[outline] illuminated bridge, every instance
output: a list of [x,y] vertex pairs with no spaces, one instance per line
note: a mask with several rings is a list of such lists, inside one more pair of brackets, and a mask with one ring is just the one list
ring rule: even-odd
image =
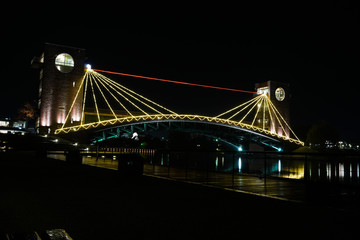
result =
[[[192,131],[196,129],[206,135],[215,137],[235,147],[239,146],[239,142],[248,141],[267,146],[280,150],[284,142],[300,145],[304,145],[290,127],[284,116],[271,100],[271,86],[259,87],[249,100],[216,116],[205,116],[190,114],[179,114],[143,96],[98,72],[103,72],[134,77],[147,78],[151,80],[164,81],[197,86],[252,93],[247,91],[195,84],[127,74],[92,69],[88,65],[86,71],[78,87],[70,108],[66,115],[61,126],[55,130],[55,134],[64,134],[86,130],[91,130],[98,134],[97,141],[101,141],[111,138],[121,137],[121,131],[130,134],[137,132],[155,131],[161,129],[181,129],[185,131]],[[285,96],[284,88],[276,88],[275,97],[281,102]],[[73,116],[77,113],[78,119]]]
[[[92,69],[88,64],[84,71],[86,56],[84,49],[47,43],[42,54],[32,60],[32,67],[40,69],[39,76],[39,99],[38,103],[39,113],[36,125],[36,131],[40,134],[66,134],[76,136],[94,136],[94,141],[102,141],[107,139],[128,136],[152,134],[159,136],[161,132],[168,132],[172,130],[202,134],[231,145],[239,149],[243,146],[260,146],[264,149],[268,147],[279,150],[284,145],[303,145],[289,125],[290,117],[289,111],[290,107],[289,85],[271,81],[255,84],[256,92],[163,79],[116,72]],[[180,114],[145,97],[119,83],[125,77],[138,78],[169,83],[231,91],[242,92],[250,96],[246,101],[217,115],[211,116],[204,116],[193,114]],[[108,77],[120,74],[116,81]]]

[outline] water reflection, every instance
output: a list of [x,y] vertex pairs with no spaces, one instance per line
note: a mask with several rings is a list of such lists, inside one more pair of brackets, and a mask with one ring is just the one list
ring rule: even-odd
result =
[[351,157],[346,157],[346,162],[343,157],[334,156],[308,155],[281,154],[275,153],[273,154],[267,153],[266,156],[262,153],[247,153],[207,152],[159,152],[147,158],[146,157],[145,162],[150,164],[190,169],[228,173],[245,174],[256,174],[260,171],[267,176],[295,179],[302,179],[320,181],[345,181],[355,183],[360,182],[360,166],[357,158]]
[[360,184],[359,164],[358,159],[349,159],[336,161],[332,160],[323,161],[319,161],[315,162],[309,161],[308,179],[313,180],[327,181],[334,182],[341,182],[355,184]]
[[[157,152],[148,155],[143,153],[145,164],[156,165],[165,167],[178,168],[211,172],[219,172],[233,174],[249,174],[258,175],[259,171],[267,176],[295,179],[303,179],[315,181],[340,182],[354,184],[360,184],[360,167],[359,156],[352,156],[344,155],[334,156],[328,155],[324,156],[318,155],[300,155],[285,154],[243,153],[221,152]],[[93,154],[87,153],[83,157],[83,164],[86,164],[103,167],[105,164],[107,168],[116,169],[119,155],[113,154],[106,155],[104,151],[104,155],[102,154],[97,157]],[[64,153],[50,152],[48,157],[64,160],[66,159]]]
[[260,171],[266,175],[286,178],[301,179],[305,176],[305,170],[304,161],[298,158],[278,156],[267,156],[266,161],[262,155],[254,154],[236,154],[230,153],[182,152],[171,152],[169,153],[165,152],[146,159],[145,162],[156,165],[167,166],[182,168],[202,170],[229,173],[233,173],[256,174]]
[[276,164],[277,166],[274,172],[273,173],[273,175],[276,170],[278,176],[281,177],[285,178],[298,179],[303,179],[305,175],[305,169],[304,162],[297,159],[292,159],[294,160],[288,159],[278,159]]

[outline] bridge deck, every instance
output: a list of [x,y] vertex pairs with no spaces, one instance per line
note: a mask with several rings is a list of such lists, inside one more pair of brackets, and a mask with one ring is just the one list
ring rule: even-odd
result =
[[113,119],[101,121],[85,124],[60,128],[55,131],[55,134],[74,132],[81,130],[87,130],[93,128],[102,128],[115,125],[127,124],[131,123],[132,124],[161,121],[194,121],[207,123],[212,124],[220,124],[224,126],[234,127],[258,134],[265,135],[269,137],[273,137],[299,145],[304,146],[304,142],[300,141],[299,139],[295,139],[288,136],[283,135],[279,135],[273,132],[248,124],[236,121],[214,117],[204,116],[199,115],[179,114],[154,114],[152,115],[147,115],[133,116]]

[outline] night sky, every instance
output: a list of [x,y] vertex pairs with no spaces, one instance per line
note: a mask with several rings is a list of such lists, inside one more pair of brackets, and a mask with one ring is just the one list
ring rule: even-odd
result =
[[[53,7],[27,5],[17,6],[7,9],[13,14],[7,14],[0,19],[5,25],[1,30],[3,52],[0,97],[0,117],[15,116],[18,108],[27,102],[34,103],[38,89],[38,72],[30,68],[30,62],[33,56],[40,56],[45,42],[84,48],[87,50],[88,63],[92,64],[93,68],[188,82],[254,91],[254,83],[271,80],[290,83],[292,103],[291,108],[291,124],[295,129],[314,124],[324,120],[338,129],[346,140],[360,140],[358,103],[359,57],[359,39],[358,8],[350,1],[327,1],[322,3],[282,4],[262,4],[258,2],[251,5],[202,5],[144,6],[140,9],[136,6],[118,6],[104,5],[75,7],[69,6]],[[109,75],[109,77],[161,104],[179,113],[192,113],[214,116],[249,99],[251,94],[232,92],[171,84]]]

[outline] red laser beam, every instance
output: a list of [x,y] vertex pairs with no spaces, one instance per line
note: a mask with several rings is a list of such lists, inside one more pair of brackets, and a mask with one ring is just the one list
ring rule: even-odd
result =
[[112,74],[130,77],[146,79],[151,80],[166,82],[178,84],[194,86],[201,87],[230,91],[241,92],[247,93],[256,94],[256,92],[243,90],[229,88],[213,86],[208,85],[198,84],[186,82],[178,81],[163,79],[159,78],[149,77],[138,75],[123,73],[110,71],[95,69],[91,69],[98,72],[100,72]]

